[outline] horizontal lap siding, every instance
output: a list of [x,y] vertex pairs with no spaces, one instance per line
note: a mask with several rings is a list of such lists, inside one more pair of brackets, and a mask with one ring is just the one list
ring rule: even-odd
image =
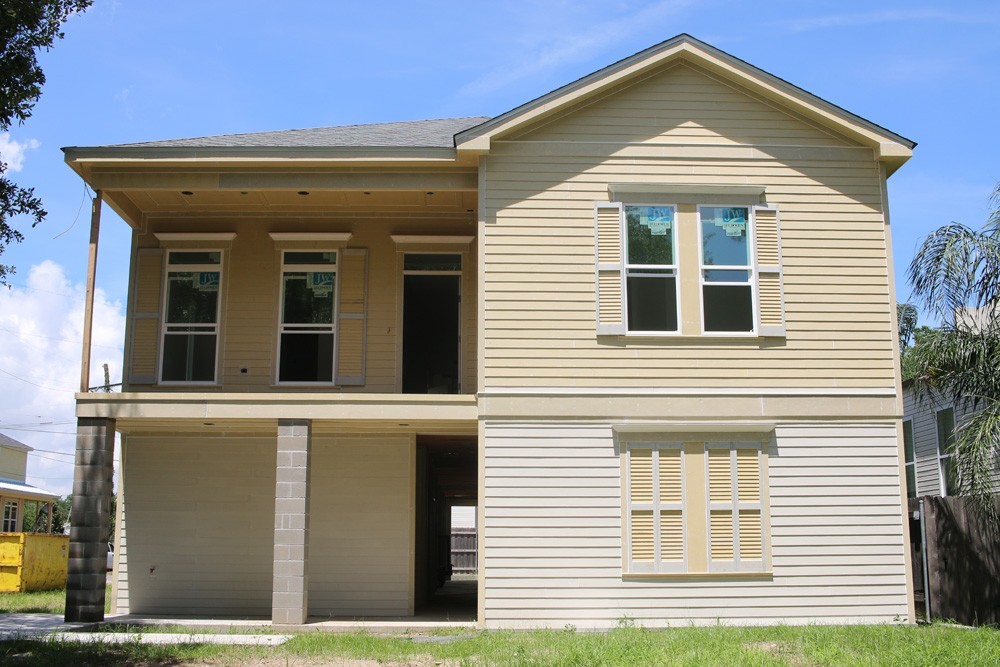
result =
[[129,612],[139,614],[204,615],[211,614],[270,615],[271,605],[275,471],[275,444],[272,439],[254,438],[210,439],[166,438],[130,436],[123,479],[128,521],[128,546],[119,557],[127,556],[127,581],[119,582],[121,598],[127,596]]
[[315,439],[313,447],[309,561],[309,610],[313,616],[380,616],[408,614],[410,573],[410,559],[410,446],[408,437]]
[[694,622],[839,622],[845,620],[889,620],[906,614],[904,560],[895,429],[889,424],[818,426],[780,425],[770,455],[769,471],[773,580],[626,580],[622,578],[622,502],[620,465],[610,427],[578,424],[487,422],[485,433],[486,494],[483,539],[486,562],[485,610],[488,627],[578,624],[585,626],[609,626],[627,617],[645,625]]
[[[678,66],[531,131],[497,142],[484,164],[481,203],[485,224],[484,287],[485,387],[543,386],[892,387],[894,350],[880,182],[872,151],[848,143],[689,68]],[[767,202],[780,205],[787,338],[762,346],[753,341],[700,344],[696,340],[670,341],[599,339],[595,334],[594,235],[593,204],[607,199],[609,183],[765,185]],[[678,244],[697,244],[697,229],[680,222]],[[764,127],[779,128],[784,134],[765,133]],[[697,272],[697,266],[682,266],[681,272]]]

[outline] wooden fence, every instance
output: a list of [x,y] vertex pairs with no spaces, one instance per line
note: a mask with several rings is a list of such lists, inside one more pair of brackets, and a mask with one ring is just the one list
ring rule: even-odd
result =
[[477,532],[475,528],[452,528],[450,545],[452,574],[477,574]]
[[[948,620],[968,625],[1000,625],[1000,523],[979,510],[966,498],[929,496],[909,500],[911,544],[911,552],[918,615],[923,615],[924,596],[928,596],[930,618]],[[924,591],[924,550],[926,554],[927,569],[926,578],[928,591]],[[995,506],[1000,517],[1000,497],[996,497]],[[923,506],[923,528],[919,519],[921,502]],[[926,535],[926,551],[923,542],[922,535]]]

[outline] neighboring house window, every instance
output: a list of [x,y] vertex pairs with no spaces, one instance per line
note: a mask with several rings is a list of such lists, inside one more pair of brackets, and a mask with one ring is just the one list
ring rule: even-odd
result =
[[161,369],[161,381],[166,382],[191,383],[215,383],[216,377],[222,253],[218,251],[184,251],[168,251],[166,290]]
[[913,423],[911,419],[903,420],[903,434],[905,463],[906,485],[907,497],[913,498],[917,496],[917,491],[915,469],[915,455],[914,442]]
[[678,287],[675,242],[675,208],[671,206],[631,206],[624,206],[626,224],[624,256],[625,260],[627,319],[627,327],[629,332],[678,332]]
[[957,491],[957,483],[951,447],[955,439],[955,422],[954,409],[950,407],[937,411],[937,441],[939,474],[941,495],[951,495]]
[[754,310],[751,223],[749,207],[700,206],[698,210],[701,247],[701,270],[703,331],[707,333],[752,333],[755,329],[755,315]]
[[766,544],[763,480],[764,458],[760,443],[748,442],[668,443],[635,442],[626,448],[627,552],[627,574],[757,572],[764,571]]
[[278,381],[300,383],[333,383],[334,373],[336,319],[335,315],[337,251],[284,251],[282,266]]
[[19,501],[17,500],[7,500],[4,504],[3,519],[2,532],[17,532]]

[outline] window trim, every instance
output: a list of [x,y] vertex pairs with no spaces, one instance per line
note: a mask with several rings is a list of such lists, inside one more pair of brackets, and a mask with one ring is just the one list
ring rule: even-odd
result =
[[[332,387],[336,385],[339,356],[338,351],[339,334],[338,330],[341,282],[339,272],[342,256],[339,247],[323,246],[318,247],[300,248],[283,248],[279,251],[277,329],[274,374],[274,385],[283,387],[296,386],[321,387]],[[312,325],[306,324],[294,325],[305,328],[314,328],[325,333],[325,327],[329,326],[329,332],[333,336],[331,380],[329,382],[323,381],[281,380],[281,346],[285,323],[283,321],[285,294],[284,276],[286,272],[298,272],[314,270],[329,270],[330,265],[308,264],[286,264],[285,257],[288,253],[334,253],[336,257],[331,269],[334,274],[334,302],[332,308],[332,323],[328,325]]]
[[[622,317],[626,336],[643,337],[677,337],[682,335],[682,298],[679,241],[679,206],[675,203],[663,204],[636,202],[621,202],[620,217],[621,280],[622,300]],[[655,270],[671,270],[673,274],[649,274],[653,276],[672,276],[674,279],[676,330],[672,331],[644,330],[634,330],[630,328],[628,315],[629,305],[628,279],[630,269],[634,268],[640,271],[644,268]],[[630,207],[646,207],[669,208],[673,211],[671,230],[671,250],[673,257],[673,265],[663,265],[631,264],[628,260],[628,215],[626,210]]]
[[[696,206],[696,223],[698,246],[698,270],[701,335],[706,337],[739,338],[760,338],[759,327],[760,312],[758,280],[758,261],[756,243],[756,214],[754,205],[732,205],[703,203]],[[704,265],[704,242],[702,230],[702,208],[743,208],[747,210],[748,263],[744,265]],[[705,306],[704,289],[706,284],[716,286],[749,286],[751,298],[751,317],[752,327],[750,331],[707,331],[705,321]],[[748,280],[744,282],[705,282],[705,270],[744,270],[748,272]]]
[[[166,247],[161,284],[161,308],[157,378],[157,384],[165,386],[219,386],[220,351],[221,347],[221,325],[225,275],[226,255],[225,249],[220,247]],[[172,324],[168,323],[170,274],[172,265],[175,273],[210,271],[217,271],[219,275],[219,286],[214,323],[198,323],[193,326],[214,326],[215,343],[213,377],[211,381],[179,380],[164,380],[163,376],[167,329]],[[219,253],[219,264],[193,264],[171,265],[170,258],[173,253]],[[212,335],[207,333],[197,335]],[[227,232],[226,237],[231,238]]]
[[[907,494],[907,498],[914,498],[919,496],[915,465],[916,461],[916,451],[913,427],[913,420],[912,417],[902,419],[901,425],[903,442],[904,476],[903,483]],[[914,458],[908,459],[908,454],[906,448],[907,433],[909,433],[910,447],[910,454]],[[912,495],[910,495],[911,490],[909,487],[910,470],[912,470],[914,485],[912,491]]]

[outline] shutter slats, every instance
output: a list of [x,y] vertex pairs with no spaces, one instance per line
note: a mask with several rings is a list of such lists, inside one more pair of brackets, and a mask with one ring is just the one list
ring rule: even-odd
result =
[[652,502],[653,498],[652,451],[639,449],[630,451],[630,464],[629,468],[630,482],[630,497],[632,502]]
[[681,454],[680,450],[661,449],[658,454],[659,458],[659,493],[661,502],[682,502],[682,475]]
[[618,203],[604,203],[595,205],[595,229],[596,305],[596,326],[598,335],[621,335],[626,332],[623,304],[623,269],[621,227],[622,229],[622,206]]
[[644,562],[654,562],[655,549],[654,536],[654,518],[651,510],[639,510],[631,512],[631,555],[633,561]]
[[710,540],[711,560],[716,561],[734,561],[733,513],[729,510],[711,510],[710,515]]
[[763,549],[761,512],[757,510],[741,510],[738,517],[739,524],[740,560],[762,561],[762,553]]
[[709,498],[712,503],[732,503],[732,475],[729,449],[712,448],[707,450],[708,456]]
[[759,454],[757,450],[747,449],[737,449],[737,477],[738,499],[741,503],[761,502],[760,490],[760,477]]
[[337,375],[334,383],[340,385],[365,385],[365,377],[367,266],[367,250],[363,248],[350,248],[339,251],[337,278],[340,292],[337,325]]
[[163,251],[158,248],[140,248],[136,255],[135,282],[133,294],[132,315],[132,325],[128,374],[129,385],[155,385],[159,353],[163,258]]
[[684,562],[684,543],[683,516],[680,509],[660,512],[660,536],[661,560],[665,562]]
[[784,336],[786,332],[784,317],[782,279],[780,236],[778,209],[774,207],[754,206],[756,246],[758,302],[758,330],[761,336]]

